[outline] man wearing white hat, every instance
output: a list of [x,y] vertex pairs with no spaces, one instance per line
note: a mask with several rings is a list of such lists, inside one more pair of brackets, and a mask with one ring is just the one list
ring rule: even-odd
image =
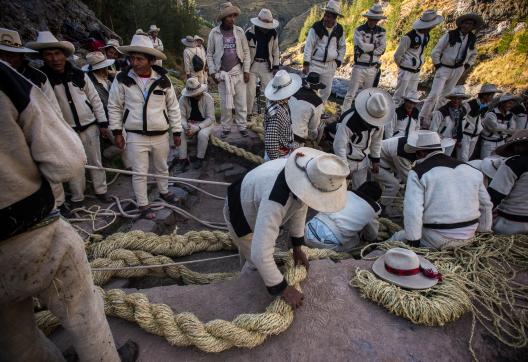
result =
[[192,77],[198,79],[201,84],[207,85],[207,75],[205,70],[206,60],[206,56],[205,51],[202,47],[198,46],[195,37],[191,36],[187,36],[181,40],[182,43],[185,47],[183,54],[184,68],[187,79]]
[[[161,40],[158,36],[160,29],[155,25],[150,25],[149,29],[148,34],[153,44],[154,48],[160,51],[161,52],[165,51],[164,50],[163,42]],[[155,64],[161,67],[162,65],[162,59],[157,59]]]
[[380,186],[377,182],[369,181],[362,184],[356,191],[347,191],[346,196],[346,204],[344,208],[336,212],[320,212],[307,223],[305,229],[305,242],[308,247],[323,249],[330,249],[340,252],[350,252],[359,245],[362,241],[375,242],[378,237],[379,225],[379,216],[381,211],[381,207],[378,203],[382,193]]
[[[421,130],[409,135],[405,148],[406,152],[416,152],[417,159],[416,166],[408,173],[404,202],[404,230],[392,235],[391,240],[407,241],[413,246],[419,246],[438,249],[448,246],[456,246],[465,244],[468,240],[474,237],[476,231],[487,232],[491,231],[492,213],[492,204],[483,183],[483,176],[481,172],[469,165],[444,154],[444,149],[450,145],[446,141],[442,142],[437,132]],[[450,140],[451,146],[456,141]]]
[[247,108],[248,114],[253,114],[253,110],[255,101],[257,78],[260,79],[261,89],[265,89],[267,85],[274,75],[278,70],[280,62],[280,53],[277,29],[279,22],[273,18],[271,10],[264,8],[259,11],[258,16],[250,19],[252,24],[246,31],[246,36],[250,50],[251,64],[250,78],[247,84]]
[[410,92],[416,92],[418,88],[420,72],[421,68],[424,63],[424,57],[425,49],[430,39],[429,32],[436,26],[443,22],[444,18],[437,14],[435,10],[426,10],[419,19],[414,22],[412,30],[403,36],[394,55],[394,60],[398,68],[398,75],[396,87],[393,97],[395,104],[399,105],[402,101],[403,96]]
[[386,91],[376,88],[369,88],[360,92],[357,97],[355,108],[351,108],[342,115],[338,125],[333,144],[333,149],[335,154],[348,162],[350,170],[351,185],[352,189],[356,189],[366,181],[370,159],[372,166],[372,173],[379,173],[380,154],[384,131],[384,125],[393,116],[394,110],[394,104],[391,97]]
[[463,132],[463,136],[460,145],[457,149],[457,159],[467,162],[473,153],[482,129],[482,124],[481,120],[488,111],[488,106],[493,99],[496,93],[502,93],[494,84],[483,84],[480,88],[477,97],[463,104],[465,111],[465,115],[462,128]]
[[39,298],[58,319],[67,333],[81,361],[119,361],[112,335],[105,316],[103,302],[93,283],[91,270],[87,260],[83,241],[71,225],[54,212],[54,199],[49,183],[59,184],[75,177],[84,170],[86,159],[81,141],[53,108],[40,89],[19,74],[5,62],[0,61],[0,106],[3,112],[0,139],[0,161],[3,166],[0,170],[0,212],[2,220],[0,226],[0,312],[0,361],[64,361],[62,353],[37,327],[34,315],[34,297]]
[[520,99],[518,104],[512,108],[512,112],[514,115],[515,124],[517,129],[528,129],[528,90],[526,90],[521,94]]
[[528,234],[528,130],[517,130],[506,142],[505,144],[497,148],[496,152],[499,156],[508,157],[499,168],[493,178],[488,189],[493,203],[496,208],[498,215],[494,221],[493,228],[494,231],[501,234]]
[[264,119],[265,138],[264,142],[265,146],[265,160],[271,160],[288,156],[294,149],[299,147],[299,143],[295,142],[292,126],[291,115],[288,104],[289,98],[297,92],[302,87],[302,81],[299,75],[293,73],[289,73],[284,70],[280,70],[276,74],[272,81],[268,83],[264,93],[269,102]]
[[467,162],[468,164],[482,172],[484,176],[484,184],[487,189],[497,172],[500,167],[504,162],[506,158],[496,155],[492,155],[481,160],[479,159],[475,159]]
[[224,216],[232,239],[247,262],[245,269],[257,268],[269,292],[273,295],[281,295],[294,309],[302,304],[304,295],[289,285],[275,263],[273,256],[276,241],[281,228],[288,230],[293,248],[293,258],[296,264],[308,265],[308,261],[301,248],[304,240],[304,228],[308,207],[320,212],[335,212],[342,209],[346,202],[346,177],[349,173],[346,163],[334,155],[306,147],[297,150],[286,159],[277,159],[263,164],[246,174],[243,178],[229,186],[227,193],[227,199],[224,209]]
[[[102,167],[102,163],[100,143],[100,135],[109,139],[108,122],[103,105],[95,87],[88,75],[73,66],[67,59],[73,54],[75,49],[73,44],[67,41],[59,41],[50,31],[40,31],[36,41],[27,43],[27,46],[39,52],[45,64],[41,69],[48,77],[53,88],[64,118],[72,128],[76,131],[82,142],[90,166]],[[107,195],[106,173],[102,170],[90,170],[93,188],[98,199],[103,202],[112,201]],[[70,190],[72,194],[70,201],[74,204],[84,200],[86,183],[84,171],[75,178],[69,181]]]
[[247,137],[247,103],[246,84],[250,79],[250,72],[251,62],[249,46],[243,29],[235,25],[235,20],[240,14],[240,9],[229,2],[220,5],[220,9],[217,19],[221,24],[214,28],[209,32],[207,55],[207,61],[210,74],[212,78],[218,85],[221,103],[221,122],[223,131],[220,137],[225,138],[231,131],[231,125],[233,118],[233,108],[235,112],[235,122],[242,136]]
[[386,19],[381,4],[375,3],[367,12],[362,15],[367,18],[367,22],[355,29],[354,36],[354,64],[350,78],[348,90],[343,102],[342,109],[342,113],[350,109],[358,91],[362,89],[373,87],[381,65],[380,58],[384,53],[386,48],[386,33],[385,29],[377,25],[380,20]]
[[48,98],[56,110],[60,113],[60,108],[52,87],[46,75],[39,70],[29,65],[29,62],[25,59],[25,55],[37,53],[37,51],[22,46],[20,37],[17,31],[1,28],[0,29],[0,59],[7,62],[20,73],[30,80],[41,89]]
[[440,39],[432,51],[431,55],[433,64],[437,68],[431,89],[425,101],[420,113],[422,124],[428,126],[431,118],[431,113],[442,105],[444,97],[451,92],[465,71],[469,69],[474,63],[476,59],[477,51],[475,45],[477,40],[473,31],[481,27],[484,23],[481,15],[470,13],[461,16],[456,19],[457,28],[446,32]]
[[118,71],[119,71],[127,66],[127,61],[121,58],[122,53],[120,53],[118,49],[120,45],[119,40],[115,39],[109,39],[104,47],[99,49],[105,54],[106,58],[110,60],[114,60],[114,64],[111,65],[109,72],[112,77],[115,77]]
[[[149,37],[142,35],[134,35],[130,45],[120,47],[120,51],[129,56],[131,67],[120,72],[115,79],[111,87],[108,106],[110,127],[115,137],[115,144],[122,149],[126,146],[122,130],[126,130],[126,145],[127,156],[132,165],[132,171],[144,174],[149,172],[150,161],[156,174],[169,176],[167,161],[170,147],[168,133],[172,132],[175,147],[180,145],[182,128],[180,111],[175,91],[165,69],[155,65],[157,59],[166,59],[165,55],[154,47]],[[137,203],[143,217],[151,220],[156,217],[155,213],[150,212],[146,176],[134,175],[132,181]],[[168,190],[168,179],[156,179],[161,199],[171,203],[175,201],[174,195]]]
[[187,142],[196,136],[197,142],[197,155],[193,165],[195,169],[201,168],[205,155],[215,119],[214,99],[207,91],[207,87],[196,78],[191,77],[187,80],[186,85],[179,100],[179,104],[182,118],[182,125],[184,134],[181,140],[181,144],[178,149],[179,153],[179,162],[176,171],[184,172],[188,168],[189,162],[187,152]]
[[[446,96],[449,101],[445,106],[440,107],[437,111],[433,112],[433,116],[430,128],[430,130],[438,133],[442,139],[445,138],[452,138],[456,140],[457,159],[458,157],[458,150],[460,149],[463,136],[463,127],[466,114],[466,108],[461,106],[463,101],[470,97],[465,92],[465,87],[461,85],[455,87],[451,93]],[[453,148],[449,148],[446,152],[447,155],[451,155],[453,151]]]
[[81,69],[87,73],[90,79],[94,85],[98,93],[106,113],[108,116],[108,109],[107,111],[109,92],[113,79],[114,78],[109,76],[108,68],[115,64],[115,59],[107,59],[105,55],[99,51],[91,52],[86,55],[86,60],[87,64]]
[[409,133],[420,129],[419,112],[416,107],[419,102],[418,96],[416,92],[409,92],[403,97],[404,101],[399,107],[395,109],[395,112],[392,118],[385,126],[384,134],[386,139],[393,137],[401,137],[399,136],[407,137]]
[[303,63],[303,73],[306,75],[311,72],[319,73],[321,82],[326,88],[320,91],[320,96],[324,103],[327,101],[332,91],[332,84],[336,69],[342,65],[346,52],[346,41],[344,33],[344,29],[341,24],[337,23],[337,18],[342,17],[339,1],[329,0],[326,6],[321,9],[324,11],[323,19],[313,24],[308,33],[305,44]]
[[496,148],[504,144],[506,138],[515,131],[515,122],[513,119],[513,114],[511,111],[515,103],[515,98],[512,94],[506,93],[501,96],[497,105],[494,109],[487,112],[482,120],[483,129],[480,136],[482,140],[480,158],[482,159],[489,156],[494,152]]

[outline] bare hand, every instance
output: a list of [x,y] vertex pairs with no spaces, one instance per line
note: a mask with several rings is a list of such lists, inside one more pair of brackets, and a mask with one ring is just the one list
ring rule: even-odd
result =
[[116,134],[114,140],[115,144],[119,149],[123,150],[125,146],[125,142],[124,137],[120,134]]
[[378,174],[379,172],[380,167],[378,162],[374,163],[372,163],[371,172],[374,174]]
[[247,83],[249,82],[250,78],[250,74],[248,72],[244,72],[244,82]]
[[303,74],[307,75],[309,72],[309,65],[303,65]]
[[294,309],[300,307],[303,303],[304,295],[291,286],[287,286],[284,290],[281,295],[284,300]]
[[175,147],[179,147],[181,144],[181,136],[175,135],[174,134],[173,139]]
[[216,74],[214,73],[212,74],[210,74],[210,76],[217,85],[219,82],[220,81],[216,78]]
[[297,265],[304,265],[304,266],[308,272],[309,268],[309,263],[308,259],[305,254],[302,250],[300,246],[298,247],[294,247],[293,250],[293,254],[294,264]]

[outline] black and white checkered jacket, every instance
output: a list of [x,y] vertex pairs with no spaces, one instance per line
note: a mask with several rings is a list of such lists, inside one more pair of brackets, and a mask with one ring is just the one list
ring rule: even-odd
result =
[[287,102],[272,102],[266,111],[264,123],[265,133],[265,151],[270,160],[276,159],[286,156],[300,145],[294,142],[294,137],[293,133],[289,107]]

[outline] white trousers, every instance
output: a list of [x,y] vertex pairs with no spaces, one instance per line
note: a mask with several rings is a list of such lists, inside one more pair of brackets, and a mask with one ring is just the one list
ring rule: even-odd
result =
[[179,155],[179,159],[187,159],[188,155],[188,142],[194,139],[197,140],[197,158],[204,159],[205,155],[208,145],[209,139],[213,129],[212,125],[201,130],[191,138],[187,137],[183,132],[181,139],[181,144],[178,148]]
[[354,191],[365,182],[367,181],[368,170],[369,166],[369,161],[367,157],[362,161],[356,162],[348,160],[348,163],[350,171],[350,185]]
[[[247,104],[246,91],[247,89],[242,70],[239,74],[231,77],[231,80],[234,84],[234,92],[233,99],[235,110],[235,115],[234,120],[239,130],[245,130],[247,126]],[[226,109],[226,91],[225,82],[221,81],[218,85],[219,95],[220,95],[221,117],[221,122],[223,130],[230,131],[231,129],[231,124],[233,120],[233,109]]]
[[403,97],[412,92],[416,92],[418,88],[420,77],[420,72],[414,73],[400,68],[398,71],[397,82],[395,91],[393,96],[393,100],[396,106],[399,106],[403,101]]
[[369,88],[373,86],[378,70],[375,66],[370,67],[360,66],[354,65],[350,77],[348,90],[343,102],[342,109],[342,113],[351,108],[353,102],[359,90]]
[[[169,172],[167,163],[169,152],[169,140],[167,134],[153,136],[149,136],[128,132],[127,135],[126,146],[127,154],[134,172],[144,173],[148,173],[150,162],[152,162],[152,168],[155,174],[164,175],[168,176]],[[147,206],[149,203],[148,197],[147,176],[142,176],[132,175],[132,183],[138,206]],[[160,193],[165,195],[168,191],[168,180],[156,178],[156,182]]]
[[494,152],[496,148],[504,144],[504,141],[499,141],[497,142],[493,141],[489,141],[482,139],[481,143],[480,158],[481,159],[488,157]]
[[256,92],[257,79],[260,79],[261,83],[261,92],[263,93],[268,83],[272,80],[273,76],[273,72],[269,70],[268,62],[254,62],[251,67],[250,74],[250,78],[247,84],[247,110],[248,114],[252,114],[254,111]]
[[495,233],[507,235],[518,234],[528,234],[528,222],[520,222],[512,221],[502,217],[503,216],[498,216],[495,220],[492,228]]
[[[451,248],[467,244],[470,239],[464,240],[447,239],[439,233],[433,229],[423,228],[422,231],[422,237],[420,243],[420,247],[436,249]],[[405,236],[405,229],[397,232],[391,236],[388,241],[406,241]]]
[[323,102],[323,103],[327,101],[331,94],[333,80],[337,66],[336,61],[325,62],[325,63],[314,60],[312,60],[311,64],[310,62],[309,72],[317,72],[320,76],[320,82],[326,86],[325,89],[319,90],[319,95]]
[[33,297],[37,297],[58,319],[67,332],[80,361],[120,361],[104,311],[103,301],[93,283],[92,274],[85,252],[83,241],[69,223],[61,219],[46,226],[26,232],[0,242],[0,326],[0,361],[64,361],[62,354],[58,348],[37,328],[34,316]]
[[400,183],[399,179],[395,176],[393,172],[380,167],[379,169],[379,173],[375,174],[372,174],[373,179],[381,185],[383,190],[382,195],[383,196],[380,202],[383,206],[387,207],[391,206],[394,200],[395,199],[392,198],[396,196],[400,188]]
[[[102,163],[100,143],[100,134],[97,125],[93,125],[78,134],[79,138],[81,139],[87,158],[88,165],[99,167],[102,167]],[[72,195],[71,200],[75,202],[83,201],[86,185],[85,172],[83,171],[79,176],[69,181],[69,185]],[[96,194],[103,194],[107,192],[106,176],[105,171],[99,170],[89,170],[92,180],[93,188]]]
[[478,141],[478,136],[472,137],[468,135],[464,134],[462,139],[461,142],[460,147],[457,148],[457,159],[464,162],[467,162],[473,153],[475,149],[477,141]]
[[423,120],[422,127],[429,128],[432,112],[442,106],[445,98],[453,89],[457,84],[457,83],[464,72],[464,67],[460,67],[455,69],[445,67],[441,67],[436,71],[430,91],[422,107],[419,117]]

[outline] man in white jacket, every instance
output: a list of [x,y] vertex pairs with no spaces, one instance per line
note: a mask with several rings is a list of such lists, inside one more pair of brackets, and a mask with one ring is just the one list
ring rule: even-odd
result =
[[332,83],[336,69],[342,65],[346,51],[346,41],[343,27],[337,21],[337,17],[342,16],[340,12],[340,2],[331,0],[322,9],[324,13],[323,19],[315,23],[310,29],[307,36],[304,50],[303,73],[306,75],[311,72],[320,74],[321,83],[325,84],[325,89],[321,91],[320,96],[324,103],[327,101],[332,91]]
[[182,43],[185,47],[183,54],[184,69],[187,79],[192,77],[198,79],[201,84],[207,85],[207,74],[205,69],[206,67],[207,60],[204,48],[200,46],[198,46],[197,41],[194,36],[187,36],[181,40]]
[[511,111],[515,103],[515,97],[511,94],[506,93],[501,96],[497,105],[494,109],[487,112],[482,120],[483,129],[481,133],[481,147],[480,158],[483,159],[489,156],[494,152],[496,148],[504,144],[506,138],[516,130],[514,117]]
[[409,172],[406,187],[404,202],[404,230],[396,233],[392,236],[391,240],[407,241],[411,246],[418,246],[438,249],[448,247],[463,245],[470,239],[474,237],[476,231],[487,232],[491,231],[492,215],[492,204],[483,182],[483,174],[478,170],[467,164],[450,157],[444,154],[440,138],[437,133],[430,131],[419,131],[409,136],[406,147],[408,151],[415,151],[418,160],[413,169]]
[[444,97],[451,92],[465,71],[466,71],[474,64],[477,55],[476,44],[476,37],[473,31],[481,27],[484,23],[482,17],[477,14],[471,13],[460,16],[456,20],[457,28],[447,32],[442,36],[434,48],[431,55],[436,71],[432,86],[421,110],[420,117],[422,125],[428,128],[431,117],[431,113],[442,105],[444,101]]
[[248,43],[243,29],[235,25],[235,20],[240,14],[240,9],[229,2],[221,4],[217,20],[221,23],[210,31],[208,40],[207,57],[208,66],[211,78],[218,84],[220,99],[222,132],[221,137],[225,138],[230,134],[233,117],[233,108],[235,111],[235,122],[242,136],[248,136],[247,127],[247,103],[246,84],[250,79],[250,71],[251,61]]
[[[154,47],[149,37],[142,35],[134,35],[130,45],[120,47],[120,51],[129,56],[131,67],[120,72],[112,84],[109,97],[108,110],[111,129],[115,137],[115,143],[120,149],[124,149],[126,143],[127,156],[132,165],[132,171],[139,173],[148,173],[151,159],[154,173],[165,176],[169,174],[167,162],[169,151],[169,143],[168,132],[172,132],[174,143],[177,148],[180,144],[182,128],[180,111],[175,91],[168,77],[165,69],[154,65],[157,59],[166,59],[165,55]],[[149,210],[149,203],[147,189],[147,176],[133,175],[132,182],[137,203],[143,218],[153,219],[157,216]],[[156,179],[161,198],[170,203],[175,202],[174,195],[168,190],[168,179]],[[126,142],[123,136],[123,129],[126,130]]]
[[420,129],[419,112],[416,106],[420,101],[416,92],[410,92],[403,97],[403,103],[395,109],[394,115],[389,122],[385,125],[384,134],[384,138],[387,139],[393,137],[407,137],[410,133]]
[[[149,29],[148,34],[153,44],[154,48],[162,52],[164,51],[164,47],[163,43],[159,37],[159,33],[161,29],[159,28],[155,25],[150,25]],[[155,65],[162,67],[162,61],[161,59],[157,59]]]
[[330,213],[320,212],[315,216],[306,224],[305,233],[305,239],[306,245],[313,248],[330,249],[340,252],[350,252],[362,242],[375,242],[378,236],[379,222],[379,217],[381,208],[378,202],[381,196],[382,191],[378,183],[370,181],[364,183],[356,191],[348,191],[346,195],[346,205],[342,210]]
[[369,165],[369,159],[372,164],[371,171],[375,174],[379,172],[379,165],[381,148],[384,130],[384,125],[392,116],[394,112],[394,104],[391,97],[386,91],[376,88],[369,88],[360,92],[356,98],[356,105],[342,115],[334,138],[333,147],[334,153],[348,163],[350,170],[351,188],[356,189],[366,181]]
[[403,36],[394,55],[394,60],[398,68],[398,75],[396,87],[393,97],[396,106],[400,105],[404,95],[417,91],[419,82],[421,68],[424,63],[424,53],[430,38],[429,33],[434,27],[443,22],[444,18],[437,14],[435,10],[426,10],[417,21],[414,22],[412,30]]
[[383,10],[381,5],[376,2],[363,16],[367,18],[367,22],[355,29],[354,36],[354,64],[350,78],[348,90],[343,102],[342,109],[342,113],[351,108],[357,93],[361,89],[372,88],[381,65],[380,58],[386,50],[386,33],[385,29],[377,25],[379,21],[386,18],[383,14]]
[[246,261],[245,269],[257,269],[271,295],[281,295],[294,309],[302,304],[304,296],[287,282],[275,263],[273,256],[276,241],[281,227],[289,231],[293,248],[293,257],[296,264],[302,264],[308,267],[308,261],[301,247],[304,241],[304,229],[308,207],[321,212],[333,212],[341,210],[345,206],[346,196],[346,178],[348,171],[346,164],[336,156],[306,147],[295,150],[287,159],[283,158],[266,162],[248,173],[240,180],[228,187],[224,216],[231,236],[241,255]]

